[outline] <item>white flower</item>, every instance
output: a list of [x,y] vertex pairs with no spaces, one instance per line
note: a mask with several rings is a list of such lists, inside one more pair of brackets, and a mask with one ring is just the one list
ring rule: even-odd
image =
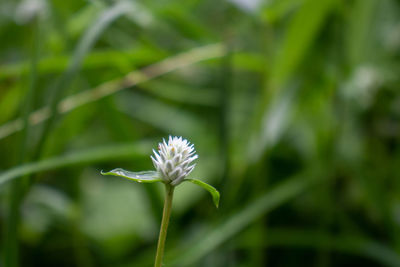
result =
[[159,143],[158,149],[158,153],[153,149],[154,154],[151,158],[156,169],[163,181],[172,185],[175,186],[182,182],[187,176],[191,173],[196,164],[190,165],[194,160],[198,158],[194,149],[194,145],[189,143],[187,140],[180,137],[175,137],[169,136],[168,143],[163,139],[163,143]]

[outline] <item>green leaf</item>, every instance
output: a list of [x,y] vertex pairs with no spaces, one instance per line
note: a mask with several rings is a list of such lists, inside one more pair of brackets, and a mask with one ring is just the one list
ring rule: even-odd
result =
[[[269,212],[299,195],[309,189],[314,185],[326,181],[326,176],[321,176],[323,173],[319,166],[314,166],[317,168],[304,171],[281,183],[273,189],[267,191],[257,199],[240,208],[240,212],[234,214],[219,225],[213,227],[209,231],[205,231],[199,238],[194,240],[184,248],[180,248],[168,257],[170,259],[169,266],[190,266],[196,263],[203,257],[231,238],[232,238],[249,225],[254,222],[264,214]],[[194,183],[201,182],[196,179]],[[185,181],[192,179],[185,179]]]
[[149,171],[135,172],[127,171],[123,169],[119,168],[106,172],[101,171],[102,176],[103,175],[111,175],[118,176],[135,181],[141,183],[147,183],[162,182],[162,179],[157,175],[159,174],[155,171]]
[[60,168],[63,168],[76,165],[83,165],[95,162],[104,162],[113,159],[122,159],[127,158],[132,159],[132,157],[148,157],[148,151],[151,150],[155,140],[149,140],[151,141],[146,141],[130,143],[114,144],[91,148],[70,152],[66,154],[53,157],[39,161],[27,163],[15,167],[0,173],[0,186],[5,183],[22,177],[26,175],[43,172]]
[[329,0],[305,0],[288,25],[285,38],[281,44],[282,50],[277,59],[271,75],[272,79],[272,86],[279,88],[283,86],[299,65],[313,44],[320,30],[326,22],[326,19],[335,5],[335,1]]
[[184,181],[188,181],[192,183],[200,186],[206,190],[212,195],[213,201],[216,207],[218,208],[219,204],[220,197],[220,193],[212,186],[200,180],[196,179],[186,178],[188,179],[184,179]]

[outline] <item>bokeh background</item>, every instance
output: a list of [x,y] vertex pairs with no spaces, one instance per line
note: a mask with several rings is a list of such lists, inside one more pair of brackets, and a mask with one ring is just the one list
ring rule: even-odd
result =
[[120,167],[133,171],[153,170],[149,156],[160,141],[169,135],[182,136],[195,144],[199,157],[193,176],[214,185],[221,193],[220,207],[216,210],[208,193],[197,186],[184,183],[177,188],[167,242],[165,266],[319,266],[400,266],[400,71],[400,0],[185,0],[108,0],[2,0],[0,4],[0,186],[1,266],[118,266],[152,267],[163,203],[163,187],[159,184],[139,184],[117,177],[101,176],[100,171]]

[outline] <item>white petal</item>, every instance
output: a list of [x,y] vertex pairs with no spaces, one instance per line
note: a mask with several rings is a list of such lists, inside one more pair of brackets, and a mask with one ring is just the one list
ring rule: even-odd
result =
[[169,175],[170,179],[173,180],[174,180],[182,175],[183,173],[182,169],[178,167],[179,168],[175,168]]
[[174,180],[170,183],[175,186],[182,182],[186,176],[184,173],[182,174]]
[[163,141],[163,145],[165,149],[169,146],[167,144],[164,138]]
[[198,157],[194,148],[194,145],[190,143],[187,139],[185,139],[181,136],[178,137],[169,135],[167,140],[163,139],[161,143],[158,144],[158,151],[153,150],[154,156],[151,156],[152,161],[154,166],[160,174],[160,175],[164,181],[169,182],[173,185],[179,184],[189,173],[193,171],[195,164],[191,165]]
[[165,164],[165,170],[167,174],[171,172],[173,169],[173,165],[171,160],[167,160]]
[[153,150],[154,154],[155,157],[157,162],[160,164],[162,164],[163,160],[162,161],[162,157],[160,157],[160,155]]
[[168,181],[168,177],[165,171],[165,170],[162,165],[161,165],[159,170],[158,170],[161,174],[161,178],[166,181]]
[[187,167],[191,162],[191,160],[190,159],[186,159],[186,160],[182,162],[179,164],[183,169],[187,168]]
[[154,156],[150,156],[152,160],[154,167],[158,170],[159,167],[159,163],[152,157]]
[[172,160],[175,165],[177,165],[181,162],[182,158],[182,155],[181,154],[177,154],[177,156],[176,154]]
[[195,164],[193,165],[192,165],[186,169],[185,176],[188,176],[193,170],[196,164]]

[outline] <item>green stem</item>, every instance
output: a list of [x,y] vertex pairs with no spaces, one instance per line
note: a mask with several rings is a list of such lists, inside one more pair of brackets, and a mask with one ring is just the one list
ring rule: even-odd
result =
[[[6,267],[19,267],[19,244],[18,239],[19,231],[18,231],[20,219],[20,206],[27,190],[28,180],[21,175],[21,179],[13,181],[9,194],[7,216],[4,225],[4,249],[3,254],[4,260],[3,262]],[[37,63],[39,51],[40,39],[40,23],[39,18],[35,18],[31,25],[32,37],[32,42],[30,66],[29,86],[28,87],[24,102],[21,106],[21,112],[23,120],[23,129],[19,137],[20,145],[16,163],[17,166],[21,166],[27,159],[28,145],[30,132],[29,125],[29,115],[32,109],[32,100],[33,102],[36,87],[37,73]]]
[[172,208],[172,204],[174,189],[174,187],[170,185],[166,184],[165,188],[166,190],[165,200],[164,204],[163,215],[160,230],[158,242],[156,255],[155,262],[155,267],[161,267],[162,265],[162,261],[164,252],[165,242],[167,234],[168,226],[170,218]]

